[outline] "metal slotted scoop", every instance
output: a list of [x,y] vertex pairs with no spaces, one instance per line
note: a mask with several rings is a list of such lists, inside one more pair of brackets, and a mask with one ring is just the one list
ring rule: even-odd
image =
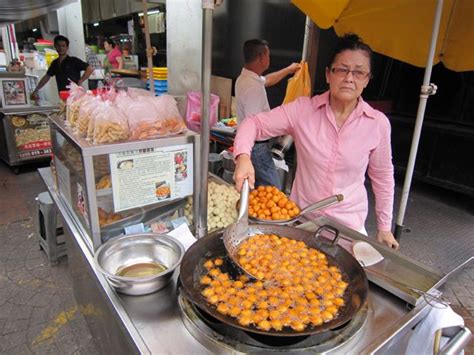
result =
[[239,262],[238,249],[239,244],[248,238],[252,234],[256,234],[254,230],[253,233],[249,230],[248,213],[249,187],[248,179],[245,179],[241,190],[240,201],[241,201],[237,221],[226,228],[223,232],[223,241],[225,248],[233,263],[237,265],[241,269],[249,276],[253,278],[257,278],[251,274],[241,266]]
[[290,219],[284,220],[272,220],[262,219],[254,217],[250,217],[250,220],[260,223],[276,225],[286,225],[291,224],[299,220],[303,216],[310,213],[321,209],[326,208],[342,201],[343,201],[344,197],[341,193],[337,195],[334,195],[312,204],[303,209],[298,215]]

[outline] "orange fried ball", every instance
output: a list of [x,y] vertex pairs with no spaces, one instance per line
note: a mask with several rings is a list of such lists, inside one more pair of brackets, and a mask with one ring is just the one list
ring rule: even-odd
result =
[[270,220],[287,220],[300,214],[300,210],[296,204],[287,197],[284,193],[274,186],[259,186],[258,188],[250,192],[249,199],[249,208],[248,212],[251,217]]
[[[242,242],[238,250],[239,262],[244,269],[251,271],[260,279],[252,282],[244,274],[234,280],[219,268],[225,263],[222,258],[204,261],[204,266],[208,273],[199,279],[203,288],[201,292],[202,296],[221,313],[237,319],[239,324],[246,327],[251,325],[266,331],[272,329],[278,331],[288,327],[295,331],[303,331],[309,326],[315,327],[335,319],[344,303],[344,293],[348,285],[338,267],[330,265],[325,254],[313,248],[309,248],[304,242],[275,235],[256,235]],[[259,188],[261,193],[269,193]]]

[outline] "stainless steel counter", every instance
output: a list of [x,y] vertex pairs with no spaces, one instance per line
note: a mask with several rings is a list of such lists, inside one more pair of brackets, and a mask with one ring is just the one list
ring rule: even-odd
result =
[[[48,188],[61,216],[66,235],[69,264],[74,281],[74,292],[78,304],[96,308],[98,312],[86,317],[89,326],[99,348],[105,353],[132,353],[186,354],[239,353],[219,341],[203,341],[206,346],[197,341],[187,330],[180,318],[176,294],[176,282],[171,283],[168,287],[154,294],[136,297],[117,294],[108,284],[104,277],[95,269],[91,247],[86,241],[89,240],[81,226],[53,188],[50,172],[48,168],[39,171]],[[369,309],[366,323],[355,337],[345,344],[329,353],[403,353],[412,328],[429,313],[430,307],[423,299],[413,308],[404,301],[372,283],[369,294]]]

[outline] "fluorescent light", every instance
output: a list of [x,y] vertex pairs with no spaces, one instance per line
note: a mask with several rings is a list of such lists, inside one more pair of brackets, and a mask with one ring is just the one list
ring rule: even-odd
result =
[[33,28],[32,31],[35,32],[39,29],[36,28]]
[[98,27],[99,26],[99,22],[97,22],[93,23],[94,28],[95,27]]
[[[149,15],[160,13],[160,10],[154,10],[147,12],[148,16]],[[144,14],[145,13],[141,12],[140,11],[139,16],[143,16]]]

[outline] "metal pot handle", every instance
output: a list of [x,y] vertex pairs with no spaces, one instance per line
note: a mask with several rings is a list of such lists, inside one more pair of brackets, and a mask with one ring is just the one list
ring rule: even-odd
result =
[[245,179],[244,179],[240,195],[240,203],[239,212],[238,216],[237,221],[244,219],[248,220],[248,213],[249,193],[249,185],[248,178],[247,178]]
[[332,226],[328,225],[323,225],[317,229],[314,235],[314,238],[319,239],[320,236],[323,231],[327,231],[332,233],[334,236],[334,237],[331,243],[331,247],[336,246],[340,237],[340,234],[338,229]]

